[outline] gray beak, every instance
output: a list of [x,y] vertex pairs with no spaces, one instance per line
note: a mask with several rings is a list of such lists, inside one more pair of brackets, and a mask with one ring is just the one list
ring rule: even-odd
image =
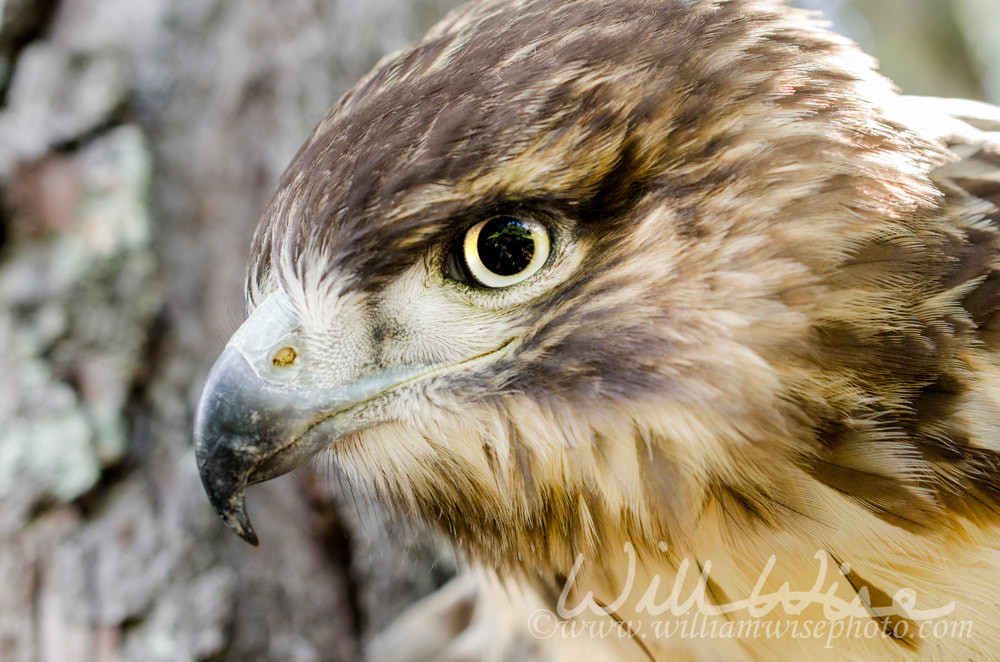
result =
[[363,412],[367,403],[385,394],[444,372],[470,368],[495,360],[509,351],[514,340],[509,340],[496,349],[452,364],[411,363],[379,368],[373,364],[369,329],[356,327],[367,322],[351,322],[346,314],[322,332],[345,341],[335,355],[311,356],[301,334],[300,323],[285,293],[277,292],[259,305],[234,335],[210,371],[196,412],[194,436],[195,452],[201,479],[213,508],[229,527],[250,544],[259,544],[245,507],[245,488],[289,472],[342,437],[383,421]]
[[202,482],[213,508],[231,529],[250,544],[257,545],[259,541],[246,512],[244,494],[246,486],[264,481],[290,471],[306,461],[318,448],[293,442],[304,434],[311,412],[305,411],[288,390],[258,377],[243,354],[233,346],[226,348],[209,373],[195,419],[195,451]]
[[310,379],[310,358],[303,354],[297,320],[284,294],[275,294],[256,309],[235,334],[209,373],[195,417],[195,452],[201,479],[213,508],[229,527],[250,544],[259,544],[245,507],[245,489],[250,485],[272,479],[296,468],[340,437],[365,427],[355,414],[358,407],[404,381],[417,371],[393,369],[365,371],[362,356],[327,357],[327,368],[333,367],[337,374],[363,374],[349,383],[323,384]]

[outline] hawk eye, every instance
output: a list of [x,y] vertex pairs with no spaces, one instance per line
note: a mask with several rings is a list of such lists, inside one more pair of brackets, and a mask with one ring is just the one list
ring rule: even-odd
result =
[[483,286],[491,288],[502,288],[522,282],[539,271],[549,256],[551,241],[547,228],[537,221],[509,216],[496,216],[478,223],[467,231],[461,244],[461,262],[470,278]]

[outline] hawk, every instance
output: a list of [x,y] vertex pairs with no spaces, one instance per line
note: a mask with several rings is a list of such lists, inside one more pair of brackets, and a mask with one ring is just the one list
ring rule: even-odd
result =
[[853,43],[825,29],[812,15],[771,0],[487,0],[458,8],[411,49],[386,58],[331,109],[284,173],[253,239],[247,289],[250,313],[209,373],[196,418],[196,454],[207,495],[222,519],[248,542],[258,541],[244,509],[245,487],[283,475],[321,451],[330,454],[352,482],[378,496],[403,518],[422,520],[442,531],[471,563],[515,587],[525,606],[481,622],[485,633],[513,622],[523,656],[586,660],[963,659],[1000,659],[1000,109],[979,102],[902,97]]

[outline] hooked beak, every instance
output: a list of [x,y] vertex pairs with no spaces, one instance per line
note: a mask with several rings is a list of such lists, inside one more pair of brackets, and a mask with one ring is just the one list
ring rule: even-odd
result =
[[[389,369],[375,370],[349,383],[318,385],[311,382],[298,335],[297,320],[284,294],[273,295],[257,308],[234,335],[208,375],[195,417],[195,452],[202,482],[214,510],[235,533],[254,546],[259,542],[245,508],[245,487],[274,478],[296,468],[337,439],[366,427],[355,414],[360,405],[406,381],[415,373],[425,372],[427,368]],[[355,374],[356,366],[345,365],[342,374]],[[341,356],[340,362],[358,361],[357,357]]]
[[288,472],[303,462],[317,450],[302,444],[291,443],[283,450],[285,440],[301,436],[301,424],[304,412],[299,410],[290,392],[259,377],[252,368],[245,355],[236,348],[228,345],[209,373],[196,416],[195,427],[195,450],[201,479],[213,508],[232,530],[249,543],[257,546],[258,540],[245,509],[244,491],[247,486]]

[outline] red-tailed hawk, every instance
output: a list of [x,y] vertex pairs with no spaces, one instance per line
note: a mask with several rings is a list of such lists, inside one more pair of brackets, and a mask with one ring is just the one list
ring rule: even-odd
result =
[[440,528],[472,562],[523,588],[531,606],[505,618],[523,632],[518,645],[542,659],[698,660],[851,659],[999,659],[1000,625],[1000,110],[980,103],[899,97],[853,44],[819,26],[808,14],[769,0],[490,0],[452,13],[416,46],[383,62],[332,108],[286,171],[255,235],[248,285],[251,312],[210,373],[196,420],[196,452],[206,492],[222,518],[246,540],[257,541],[243,505],[245,487],[283,474],[322,450],[331,454],[350,479],[398,511]]

